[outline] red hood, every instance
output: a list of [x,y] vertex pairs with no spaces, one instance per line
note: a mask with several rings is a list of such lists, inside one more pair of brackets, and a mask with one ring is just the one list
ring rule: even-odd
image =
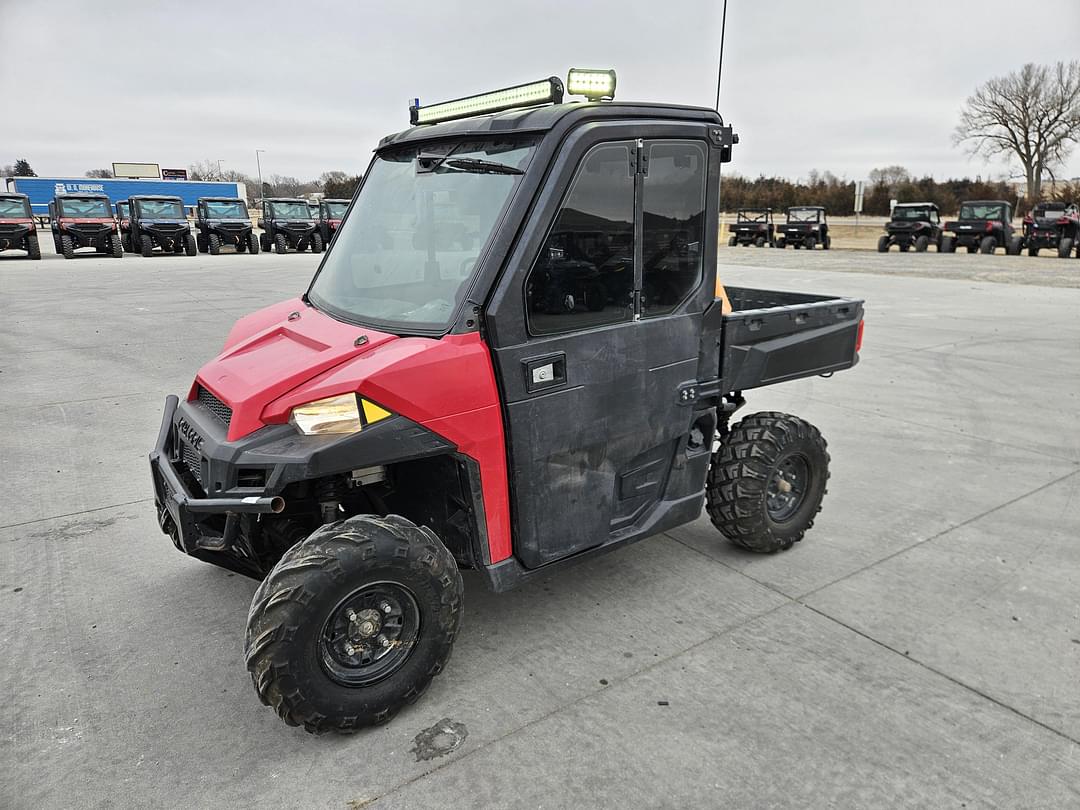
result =
[[[199,371],[195,379],[233,409],[227,440],[235,440],[263,426],[262,412],[267,405],[308,380],[380,345],[397,340],[395,336],[339,322],[308,306],[301,299],[293,299],[261,310],[238,321],[229,334],[223,352]],[[367,341],[357,346],[356,341],[364,336]],[[197,395],[194,385],[188,399]]]
[[7,218],[0,217],[0,224],[33,224],[32,218],[25,217]]

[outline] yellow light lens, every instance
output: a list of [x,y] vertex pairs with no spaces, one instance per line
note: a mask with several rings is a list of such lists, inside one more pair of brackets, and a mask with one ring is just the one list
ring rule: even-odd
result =
[[614,99],[616,84],[616,75],[614,70],[571,69],[568,76],[567,87],[567,93],[574,95],[582,95],[591,100]]
[[293,408],[289,420],[301,433],[308,435],[356,433],[363,429],[356,394],[347,394],[318,400]]
[[451,120],[521,107],[526,107],[549,103],[559,103],[562,99],[562,85],[558,78],[552,77],[545,80],[446,102],[420,107],[410,108],[412,124],[426,124]]

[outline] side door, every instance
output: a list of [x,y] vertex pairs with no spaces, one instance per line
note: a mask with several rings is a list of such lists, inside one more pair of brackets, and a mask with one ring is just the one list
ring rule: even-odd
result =
[[592,143],[578,144],[579,157],[552,173],[510,263],[517,271],[504,278],[489,310],[495,326],[492,342],[505,409],[516,557],[532,568],[605,543],[655,531],[672,509],[700,512],[700,482],[692,482],[676,468],[691,431],[694,412],[679,401],[681,387],[696,378],[703,308],[712,300],[713,273],[705,273],[706,248],[707,212],[709,181],[710,151],[703,126],[672,127],[683,137],[644,139],[593,134]]

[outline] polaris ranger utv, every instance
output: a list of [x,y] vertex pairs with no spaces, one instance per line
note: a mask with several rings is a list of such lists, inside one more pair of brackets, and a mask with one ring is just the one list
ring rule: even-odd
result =
[[132,252],[132,248],[130,236],[130,204],[128,200],[124,200],[115,202],[114,207],[119,226],[121,242],[124,252]]
[[29,259],[41,260],[41,254],[37,231],[28,197],[24,194],[0,192],[0,252],[7,250],[25,250]]
[[261,246],[264,251],[269,251],[272,246],[277,254],[285,254],[290,249],[302,252],[310,248],[313,253],[320,253],[323,249],[323,240],[316,227],[316,222],[307,201],[297,198],[273,198],[264,200],[262,204],[262,218],[259,223],[263,231],[260,236]]
[[245,201],[237,198],[200,197],[197,201],[196,211],[197,247],[199,252],[217,256],[223,246],[233,246],[238,254],[248,249],[254,254],[259,253],[260,245],[248,213]]
[[945,222],[940,251],[953,254],[960,245],[970,253],[992,254],[999,247],[1004,248],[1008,255],[1020,255],[1022,238],[1016,235],[1012,223],[1012,205],[1004,201],[968,201],[961,203],[958,220]]
[[786,223],[779,228],[781,235],[777,238],[776,247],[783,249],[790,244],[795,249],[802,247],[810,251],[820,244],[823,250],[830,250],[831,244],[826,208],[819,206],[797,206],[786,209]]
[[729,246],[734,247],[738,245],[747,246],[753,245],[759,248],[774,245],[774,226],[772,210],[768,208],[744,208],[737,211],[736,221],[730,228]]
[[1023,226],[1024,242],[1029,256],[1037,256],[1040,250],[1047,248],[1056,250],[1059,258],[1068,258],[1075,247],[1076,255],[1080,259],[1080,210],[1076,205],[1059,202],[1045,202],[1039,204],[1025,217]]
[[324,246],[328,247],[339,227],[350,204],[350,200],[340,199],[320,199],[317,219],[318,229]]
[[130,226],[132,246],[144,257],[151,257],[156,246],[163,253],[197,255],[197,244],[184,210],[183,202],[179,197],[163,196],[137,195],[129,198],[130,208]]
[[888,252],[890,246],[896,245],[901,252],[906,252],[913,246],[916,252],[925,252],[930,244],[934,244],[939,252],[942,245],[942,232],[939,207],[932,203],[902,203],[894,207],[890,221],[885,226],[886,234],[880,237],[877,248],[880,253]]
[[98,253],[110,255],[117,258],[123,258],[123,251],[117,223],[114,218],[109,198],[101,194],[72,194],[56,196],[49,204],[50,222],[56,253],[67,259],[73,258],[77,249],[92,247]]
[[[664,104],[562,103],[563,83],[555,77],[495,93],[410,110],[413,127],[382,139],[340,231],[304,293],[239,320],[219,356],[202,367],[182,400],[169,395],[150,461],[158,523],[180,552],[261,580],[250,609],[244,650],[255,691],[285,722],[315,732],[349,732],[384,721],[420,696],[447,663],[462,616],[462,568],[472,568],[496,592],[699,518],[704,506],[719,533],[748,551],[779,552],[801,540],[820,508],[830,470],[826,443],[816,428],[799,417],[764,411],[730,424],[748,389],[853,367],[861,345],[863,303],[847,298],[743,288],[722,289],[716,280],[720,171],[738,139],[714,110]],[[630,258],[602,307],[544,312],[526,295],[536,273],[560,261],[604,266],[623,254]]]

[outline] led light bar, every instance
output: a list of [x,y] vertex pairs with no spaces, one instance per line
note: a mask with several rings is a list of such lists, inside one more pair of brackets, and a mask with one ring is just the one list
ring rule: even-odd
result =
[[583,95],[591,101],[598,101],[602,99],[614,99],[616,84],[616,74],[614,70],[570,69],[568,77],[567,86],[567,92],[572,95]]
[[536,106],[550,103],[561,104],[564,89],[561,80],[555,76],[543,80],[427,106],[410,105],[410,121],[412,125],[429,124],[503,111],[516,108]]

